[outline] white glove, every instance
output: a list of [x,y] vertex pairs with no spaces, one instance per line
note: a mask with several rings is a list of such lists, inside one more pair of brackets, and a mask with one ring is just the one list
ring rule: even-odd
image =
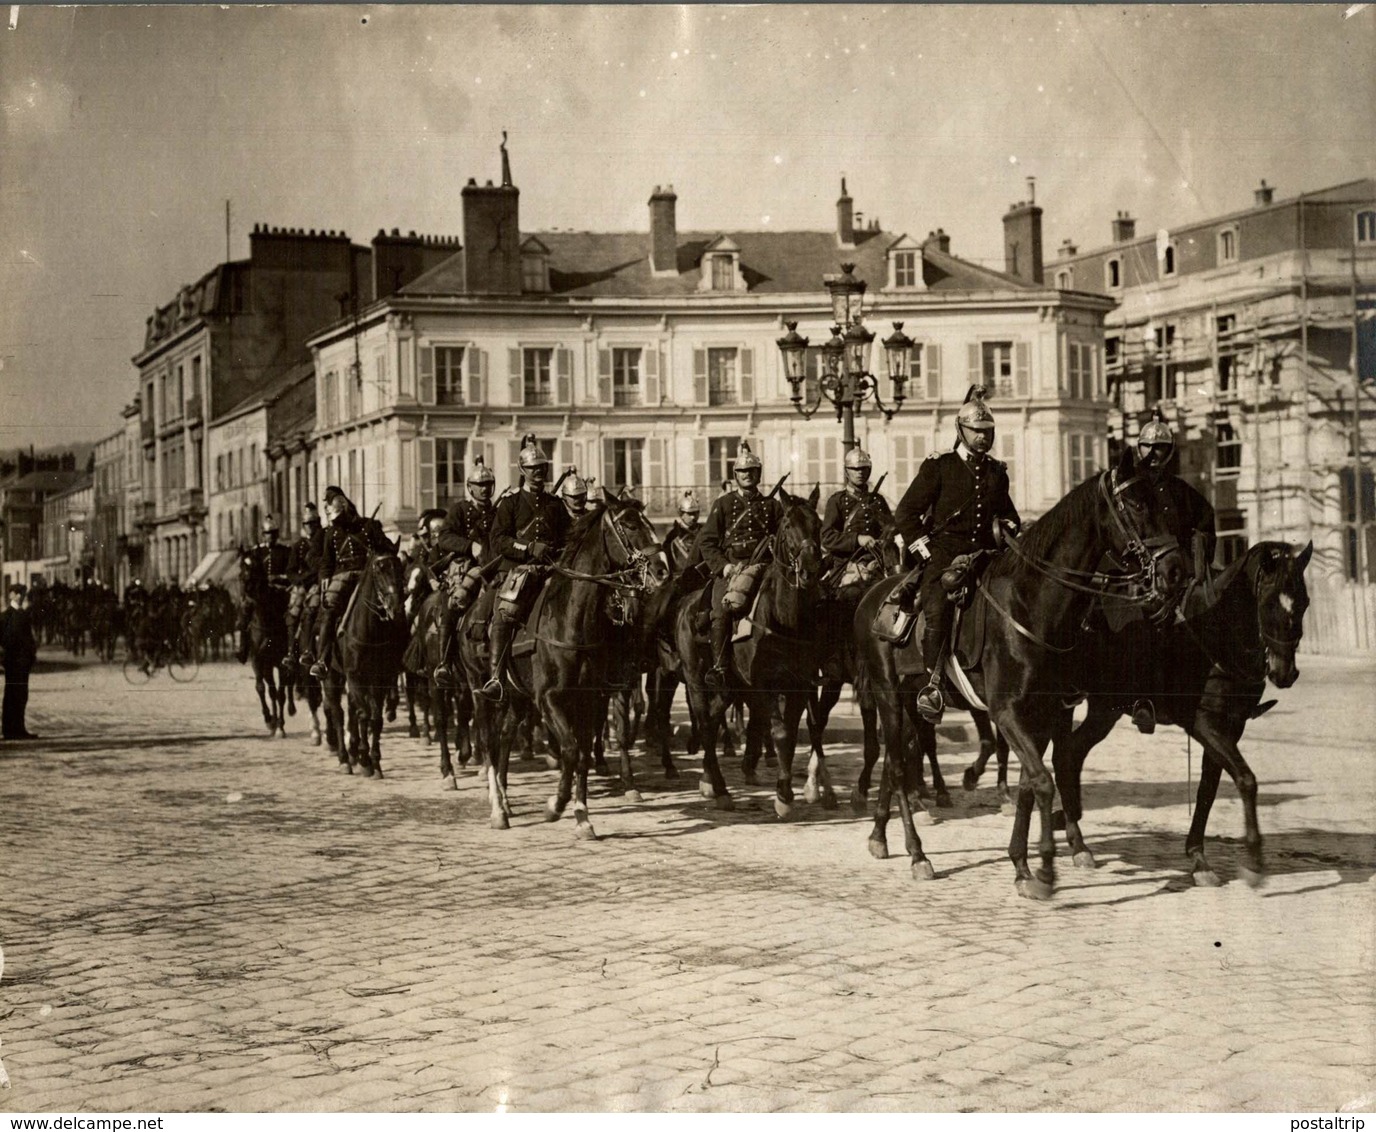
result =
[[929,540],[927,536],[923,536],[914,541],[909,547],[910,552],[918,553],[924,561],[929,561],[931,557],[931,553],[928,547]]
[[857,542],[860,548],[867,549],[875,544],[875,539],[870,535],[862,534],[857,537]]

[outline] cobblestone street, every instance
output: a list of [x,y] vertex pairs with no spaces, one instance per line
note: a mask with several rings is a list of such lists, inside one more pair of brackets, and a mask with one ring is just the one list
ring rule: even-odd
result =
[[[1243,742],[1260,782],[1269,883],[1253,890],[1236,878],[1242,813],[1226,779],[1211,824],[1210,856],[1225,886],[1195,890],[1183,872],[1188,815],[1184,734],[1169,728],[1143,738],[1124,721],[1087,765],[1085,832],[1101,866],[1086,873],[1061,855],[1056,899],[1045,906],[1016,898],[991,771],[975,794],[958,790],[973,743],[942,746],[956,806],[922,834],[939,879],[916,883],[903,856],[877,863],[866,853],[867,820],[805,804],[787,825],[773,817],[770,787],[741,787],[738,766],[727,765],[737,812],[715,811],[696,792],[698,760],[679,756],[684,778],[669,785],[639,758],[645,802],[629,806],[597,781],[590,809],[601,840],[576,843],[571,818],[549,826],[540,813],[556,775],[512,760],[513,829],[492,832],[478,779],[441,791],[437,755],[394,723],[384,740],[385,782],[343,776],[298,713],[285,740],[264,739],[250,680],[237,665],[208,665],[195,683],[128,686],[117,667],[75,663],[46,649],[28,715],[39,742],[0,744],[0,1056],[12,1087],[0,1093],[0,1110],[669,1110],[1328,1110],[1372,1107],[1376,1032],[1376,777],[1372,667],[1301,656],[1302,677]],[[833,746],[837,786],[847,798],[859,763],[857,744]]]

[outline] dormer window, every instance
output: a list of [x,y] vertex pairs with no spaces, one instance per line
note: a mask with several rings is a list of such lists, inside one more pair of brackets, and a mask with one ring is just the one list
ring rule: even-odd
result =
[[922,288],[924,284],[922,272],[922,256],[920,244],[905,234],[889,247],[887,254],[888,262],[888,286],[892,289],[900,289],[909,290]]
[[1163,277],[1173,277],[1176,273],[1176,246],[1173,241],[1166,244],[1163,250],[1161,267]]
[[1106,284],[1109,290],[1122,289],[1122,260],[1118,257],[1111,257],[1106,264]]
[[1217,237],[1217,245],[1218,261],[1220,265],[1225,264],[1236,263],[1238,256],[1238,230],[1235,225],[1219,230]]
[[549,276],[549,250],[538,238],[531,236],[524,241],[521,246],[522,292],[548,293],[550,289]]
[[1355,217],[1356,230],[1355,235],[1357,244],[1369,244],[1376,243],[1376,210],[1365,210],[1357,213]]
[[740,249],[729,237],[721,236],[714,240],[705,250],[700,266],[701,274],[700,289],[704,291],[728,292],[746,289],[740,267]]
[[1062,269],[1057,271],[1056,276],[1056,288],[1059,290],[1073,290],[1073,271],[1070,269]]

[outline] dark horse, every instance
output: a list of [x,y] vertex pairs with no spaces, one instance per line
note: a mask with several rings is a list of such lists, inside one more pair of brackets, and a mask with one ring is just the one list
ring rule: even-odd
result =
[[[322,681],[328,734],[338,738],[337,756],[341,765],[352,775],[355,764],[368,776],[383,777],[380,743],[385,705],[397,682],[407,641],[403,604],[401,563],[395,550],[371,552],[366,567],[339,626],[335,657]],[[344,712],[344,697],[348,703],[347,728]]]
[[[588,816],[587,781],[595,736],[606,720],[609,695],[623,681],[631,610],[628,595],[654,593],[668,577],[668,564],[641,502],[608,493],[604,505],[591,509],[574,523],[559,561],[553,567],[523,631],[517,634],[507,669],[508,687],[517,697],[512,709],[521,710],[524,702],[534,703],[559,757],[560,777],[557,793],[547,802],[546,820],[557,821],[573,797],[577,838],[592,839],[597,836]],[[499,707],[475,694],[476,728],[488,753],[488,780],[492,828],[508,829],[511,811],[507,797],[509,745],[499,742]],[[459,647],[470,686],[480,688],[486,678],[487,659],[470,629],[479,602],[465,616]]]
[[404,664],[411,737],[418,737],[420,732],[415,713],[420,706],[425,741],[428,746],[437,735],[440,749],[440,774],[443,788],[458,789],[450,745],[451,722],[455,724],[460,767],[466,767],[474,754],[469,728],[472,712],[472,701],[462,668],[458,666],[458,681],[452,686],[437,684],[430,677],[440,662],[440,627],[450,597],[441,589],[428,593],[428,585],[412,586],[411,600],[420,600],[412,621],[411,639],[406,651]]
[[[1116,469],[1096,474],[1075,487],[986,570],[955,642],[977,702],[957,705],[987,708],[1021,763],[1020,787],[1009,850],[1019,895],[1049,899],[1055,874],[1052,823],[1053,779],[1042,757],[1068,701],[1077,695],[1077,663],[1073,653],[1085,643],[1083,626],[1093,599],[1112,589],[1114,600],[1144,606],[1154,618],[1170,617],[1187,577],[1185,558],[1149,483],[1137,474],[1134,452],[1126,448]],[[872,634],[875,614],[898,580],[886,579],[873,586],[858,607],[854,629],[885,729],[886,762],[870,845],[872,856],[887,857],[886,829],[892,792],[897,789],[913,876],[922,880],[935,875],[917,836],[905,792],[904,723],[916,718],[914,674],[900,679],[893,646]],[[1041,815],[1041,875],[1034,875],[1027,862],[1029,826],[1034,803]],[[1131,572],[1108,584],[1096,581],[1096,568],[1107,553],[1130,566]]]
[[708,689],[703,676],[710,659],[706,642],[698,637],[695,624],[698,602],[684,602],[676,613],[675,638],[683,663],[689,706],[704,748],[704,775],[699,790],[725,810],[733,806],[715,751],[718,734],[732,701],[743,700],[749,710],[751,730],[771,726],[778,765],[774,808],[780,819],[789,816],[793,806],[792,769],[799,724],[816,683],[818,639],[812,620],[820,597],[820,520],[816,514],[817,488],[805,499],[781,493],[785,506],[776,533],[771,537],[772,558],[761,579],[751,618],[751,637],[736,644],[725,690]]
[[288,678],[281,665],[287,653],[288,637],[286,622],[287,596],[282,590],[271,585],[263,561],[250,550],[241,548],[239,556],[239,581],[244,599],[252,602],[253,609],[249,627],[249,657],[265,723],[272,736],[285,736],[285,708],[289,693]]
[[[1244,557],[1186,597],[1184,621],[1156,631],[1140,620],[1127,623],[1120,631],[1099,634],[1082,659],[1082,688],[1089,693],[1086,720],[1072,729],[1067,711],[1054,735],[1053,766],[1066,818],[1067,839],[1077,865],[1095,864],[1078,827],[1082,814],[1081,771],[1086,758],[1139,696],[1151,696],[1160,721],[1177,724],[1202,745],[1204,754],[1194,814],[1185,846],[1195,884],[1212,888],[1221,882],[1206,861],[1203,848],[1206,827],[1223,768],[1231,775],[1244,807],[1246,859],[1240,870],[1250,883],[1260,882],[1263,866],[1256,806],[1257,782],[1237,746],[1248,721],[1257,716],[1267,678],[1278,688],[1289,688],[1298,677],[1295,656],[1309,599],[1303,575],[1312,553],[1312,543],[1297,553],[1288,543],[1271,541],[1254,545]],[[1144,670],[1154,675],[1152,687],[1134,687]]]

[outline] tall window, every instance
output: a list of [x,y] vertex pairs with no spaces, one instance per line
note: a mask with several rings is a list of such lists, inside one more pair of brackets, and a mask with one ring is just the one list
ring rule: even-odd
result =
[[190,395],[193,397],[200,397],[202,389],[202,358],[199,354],[192,358],[192,374]]
[[1216,321],[1218,393],[1220,397],[1234,395],[1236,391],[1235,354],[1234,336],[1236,331],[1236,315],[1219,315]]
[[738,402],[737,361],[738,352],[736,348],[709,348],[707,352],[708,356],[708,405],[730,405]]
[[619,406],[637,405],[641,403],[641,357],[642,351],[638,348],[615,348],[612,352],[613,380],[613,404]]
[[329,371],[324,376],[322,384],[322,414],[323,421],[327,426],[337,424],[337,407],[336,390],[337,376],[335,371]]
[[465,351],[463,347],[435,347],[434,354],[436,403],[442,405],[463,405],[463,357]]
[[361,415],[362,407],[362,382],[360,366],[356,363],[352,363],[346,367],[344,377],[346,406],[344,419],[352,420]]
[[1221,472],[1231,472],[1235,474],[1241,469],[1241,441],[1229,421],[1223,420],[1216,425],[1216,471]]
[[1174,244],[1170,243],[1165,246],[1162,264],[1162,272],[1164,276],[1173,276],[1176,272],[1176,248]]
[[526,348],[523,352],[523,397],[525,406],[545,406],[553,403],[552,376],[553,348]]
[[645,443],[644,439],[614,439],[611,443],[611,466],[605,470],[610,485],[617,487],[625,486],[633,489],[644,485],[644,455]]
[[522,260],[522,290],[529,292],[543,292],[549,290],[546,281],[546,261],[543,256],[523,255]]
[[180,418],[183,414],[183,407],[185,399],[185,388],[184,377],[185,365],[178,363],[176,370],[175,394],[174,401],[176,416]]
[[1068,342],[1067,347],[1067,366],[1068,394],[1071,399],[1088,400],[1093,398],[1094,360],[1094,347],[1089,343]]
[[465,464],[466,442],[462,439],[435,439],[435,462],[436,506],[444,506],[461,497],[465,478]]
[[982,374],[984,386],[1002,396],[1011,396],[1013,392],[1013,346],[1011,342],[984,342],[982,346]]
[[1175,400],[1178,394],[1178,366],[1174,363],[1176,327],[1173,323],[1156,327],[1154,334],[1156,354],[1156,364],[1148,375],[1147,385],[1149,389],[1155,386],[1155,397],[1148,396],[1149,403],[1162,399]]
[[1356,228],[1356,241],[1360,244],[1376,243],[1376,210],[1365,210],[1357,213],[1355,218]]
[[1115,257],[1108,260],[1106,264],[1106,284],[1109,289],[1118,289],[1122,288],[1121,262],[1120,258]]
[[708,439],[708,472],[711,490],[716,490],[722,482],[731,479],[732,467],[739,445],[738,439],[734,437],[713,437]]
[[895,286],[899,288],[914,287],[917,282],[917,275],[916,266],[917,256],[915,251],[903,251],[895,253],[894,259]]
[[1059,290],[1073,290],[1073,272],[1069,269],[1062,269],[1056,272],[1056,288]]
[[1236,262],[1238,255],[1238,232],[1236,227],[1229,227],[1219,231],[1217,241],[1219,263],[1224,264]]
[[1078,484],[1096,472],[1095,449],[1096,441],[1094,435],[1073,433],[1069,437],[1069,475],[1071,485]]
[[711,258],[712,290],[734,290],[735,284],[734,266],[730,255],[713,255]]

